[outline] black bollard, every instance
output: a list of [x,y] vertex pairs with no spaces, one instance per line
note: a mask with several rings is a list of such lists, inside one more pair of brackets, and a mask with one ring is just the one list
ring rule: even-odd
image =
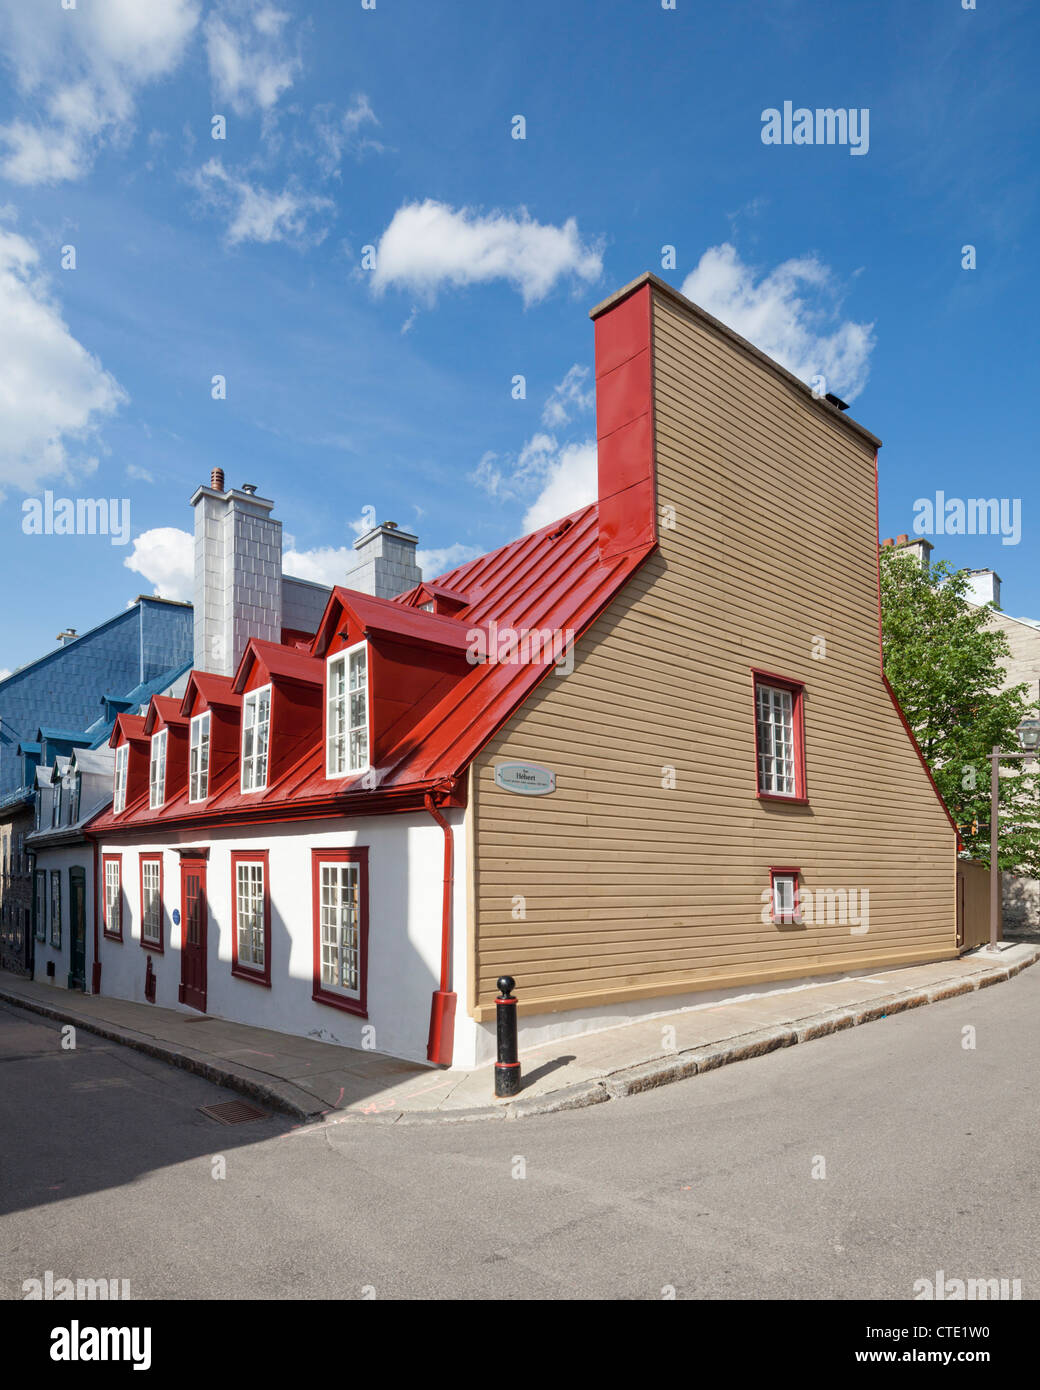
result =
[[506,1098],[519,1094],[521,1081],[521,1070],[518,1055],[517,1026],[517,1000],[510,995],[515,986],[515,980],[508,976],[498,978],[497,985],[500,994],[496,999],[497,1033],[497,1047],[498,1059],[495,1066],[495,1097]]

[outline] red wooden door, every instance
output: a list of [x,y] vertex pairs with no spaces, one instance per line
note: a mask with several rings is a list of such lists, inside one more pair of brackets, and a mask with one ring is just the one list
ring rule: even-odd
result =
[[181,982],[179,992],[179,1000],[205,1013],[207,1002],[207,930],[206,863],[199,860],[181,860]]

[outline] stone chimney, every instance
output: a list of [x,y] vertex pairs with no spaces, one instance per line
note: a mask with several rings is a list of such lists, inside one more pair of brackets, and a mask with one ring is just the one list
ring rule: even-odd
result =
[[968,601],[980,605],[992,603],[999,608],[1001,604],[1000,594],[1001,590],[1001,579],[994,571],[987,569],[968,571],[968,587],[965,596]]
[[255,484],[224,490],[223,470],[213,469],[210,486],[199,486],[191,500],[194,511],[194,668],[232,676],[250,637],[280,642],[282,623],[282,523],[271,518],[274,502],[257,496]]
[[914,557],[926,572],[930,569],[930,559],[931,553],[934,548],[931,542],[921,537],[910,538],[906,535],[901,535],[897,538],[896,543],[900,550]]
[[422,572],[416,563],[417,536],[400,530],[395,522],[387,521],[355,540],[354,548],[358,553],[358,560],[343,580],[343,586],[378,597],[390,599],[413,588],[422,581]]

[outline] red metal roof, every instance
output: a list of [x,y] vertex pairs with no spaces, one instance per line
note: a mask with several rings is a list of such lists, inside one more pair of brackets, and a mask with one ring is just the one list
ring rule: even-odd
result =
[[[325,778],[324,749],[320,738],[264,792],[241,793],[236,780],[200,806],[188,803],[187,788],[178,788],[160,811],[151,811],[144,796],[115,818],[109,811],[91,826],[95,832],[155,823],[201,824],[224,820],[290,819],[320,815],[377,813],[420,803],[424,790],[449,785],[543,679],[555,679],[552,662],[489,661],[470,666],[378,767],[378,788],[364,789],[360,777],[347,782]],[[554,630],[579,637],[604,610],[655,547],[653,541],[609,559],[600,558],[598,504],[592,505],[459,567],[433,581],[439,587],[475,597],[451,619],[408,607],[409,593],[389,602],[337,587],[313,645],[319,651],[334,602],[347,605],[370,632],[394,635],[395,639],[449,644],[464,648],[477,628],[489,636],[504,630]],[[323,660],[277,644],[253,640],[247,650],[271,672],[312,682],[323,678]],[[203,692],[215,681],[214,693],[227,700],[224,678],[193,672],[192,679]],[[235,684],[239,687],[249,664],[244,656]]]

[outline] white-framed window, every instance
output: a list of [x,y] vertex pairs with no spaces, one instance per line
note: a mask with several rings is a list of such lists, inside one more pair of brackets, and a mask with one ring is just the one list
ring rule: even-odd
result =
[[122,919],[121,866],[117,860],[106,859],[104,882],[105,904],[104,927],[106,932],[118,936],[122,936]]
[[774,922],[791,924],[800,921],[800,907],[798,886],[799,882],[799,871],[795,869],[772,869],[771,874],[772,902],[772,917]]
[[150,771],[149,780],[151,809],[161,808],[165,799],[165,786],[167,743],[168,730],[164,729],[152,736],[150,748]]
[[62,795],[62,782],[56,778],[52,782],[51,827],[55,828],[60,825],[61,817]]
[[756,710],[758,761],[758,784],[760,792],[776,795],[796,796],[797,792],[794,734],[794,704],[792,691],[758,682],[756,686]]
[[245,694],[243,704],[241,790],[246,791],[262,790],[267,786],[271,696],[271,685]]
[[79,818],[82,775],[78,773],[72,778],[71,789],[71,797],[69,819],[71,824],[75,824]]
[[194,802],[204,801],[208,795],[208,781],[211,717],[210,711],[192,717],[190,729],[189,770],[189,801]]
[[264,863],[257,861],[239,861],[236,865],[236,910],[237,960],[240,965],[263,972],[265,966]]
[[118,814],[125,809],[126,801],[129,745],[124,743],[116,749],[114,781],[113,813]]
[[144,859],[141,865],[141,941],[161,945],[162,931],[161,868],[161,861],[157,859]]
[[321,986],[353,998],[360,998],[361,968],[360,868],[357,863],[339,862],[320,862],[319,867],[319,886],[320,968]]
[[365,771],[369,765],[368,694],[367,644],[362,642],[330,659],[327,665],[327,777],[343,776]]

